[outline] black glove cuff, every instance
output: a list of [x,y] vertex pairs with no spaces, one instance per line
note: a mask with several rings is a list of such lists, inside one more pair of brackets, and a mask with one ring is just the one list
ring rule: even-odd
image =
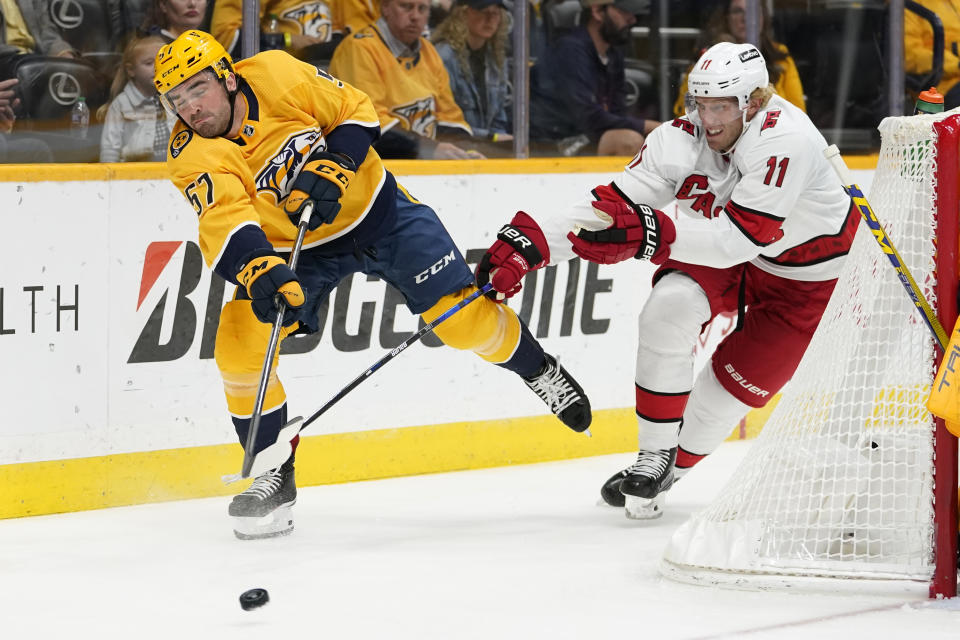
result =
[[343,169],[356,173],[356,165],[352,159],[345,154],[332,152],[325,150],[318,150],[311,153],[306,162],[322,160],[329,160],[334,162]]
[[506,224],[498,231],[497,238],[507,244],[523,257],[531,266],[538,265],[543,261],[543,257],[536,245],[522,230],[510,224]]

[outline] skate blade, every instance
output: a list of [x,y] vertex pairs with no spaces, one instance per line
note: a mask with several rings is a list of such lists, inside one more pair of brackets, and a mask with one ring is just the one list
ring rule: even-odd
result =
[[635,496],[625,495],[625,514],[628,519],[637,520],[650,520],[659,518],[663,515],[663,511],[665,504],[665,493],[661,493],[654,498],[650,499]]
[[233,516],[234,528],[235,535],[238,539],[245,540],[269,538],[287,535],[293,531],[294,524],[291,505],[279,507],[271,513],[261,517],[251,517]]

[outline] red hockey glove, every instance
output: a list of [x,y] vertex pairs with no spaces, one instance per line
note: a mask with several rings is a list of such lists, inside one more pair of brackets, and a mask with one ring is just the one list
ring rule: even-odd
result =
[[481,287],[492,281],[494,291],[486,294],[497,301],[512,297],[521,289],[521,281],[527,272],[541,268],[549,262],[549,248],[542,231],[536,221],[520,210],[509,223],[504,225],[497,234],[497,240],[482,257],[476,270],[477,285]]
[[675,226],[672,220],[660,211],[642,204],[630,205],[621,201],[600,200],[592,203],[594,209],[600,219],[612,221],[608,228],[597,231],[583,229],[568,233],[567,238],[572,242],[572,250],[583,259],[600,264],[615,264],[630,258],[647,259],[656,264],[662,264],[669,256],[669,246],[676,238]]

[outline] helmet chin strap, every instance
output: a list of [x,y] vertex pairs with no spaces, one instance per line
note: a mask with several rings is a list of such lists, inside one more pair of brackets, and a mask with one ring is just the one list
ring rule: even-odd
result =
[[226,86],[226,79],[221,78],[220,83],[223,87],[228,97],[228,101],[230,105],[230,113],[224,130],[217,134],[217,137],[225,137],[230,131],[232,127],[235,114],[235,109],[236,97],[239,90],[239,85],[240,81],[239,77],[234,74],[237,84],[237,88],[232,91],[228,90]]

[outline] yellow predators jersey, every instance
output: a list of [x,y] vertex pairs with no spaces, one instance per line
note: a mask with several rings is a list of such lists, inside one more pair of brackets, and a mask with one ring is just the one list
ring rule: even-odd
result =
[[341,201],[343,207],[334,221],[306,234],[303,247],[348,254],[349,249],[335,251],[333,247],[350,245],[357,234],[373,234],[395,214],[395,182],[370,144],[379,134],[377,115],[368,97],[355,88],[281,51],[267,51],[237,63],[234,70],[241,78],[237,108],[246,112],[238,138],[202,138],[180,121],[172,133],[167,162],[172,181],[194,207],[199,217],[199,243],[207,265],[233,283],[245,257],[254,251],[273,248],[290,250],[298,231],[280,206],[312,150],[348,151],[359,166]]
[[342,0],[339,4],[342,8],[342,12],[343,24],[347,33],[355,33],[363,29],[366,25],[376,21],[381,16],[379,0]]
[[330,64],[330,72],[367,93],[376,107],[382,130],[386,131],[395,126],[431,138],[435,138],[438,125],[459,128],[472,133],[452,95],[448,74],[436,50],[430,42],[421,37],[419,55],[411,58],[395,58],[375,25],[371,24],[352,36],[347,37],[338,45]]
[[[337,0],[263,0],[260,4],[260,24],[266,29],[267,17],[271,14],[278,15],[280,32],[305,35],[318,38],[320,42],[329,42],[334,33],[341,33],[345,30],[342,9],[343,3]],[[242,0],[217,0],[211,19],[210,32],[224,47],[227,51],[231,51],[239,37],[240,28],[242,23]]]

